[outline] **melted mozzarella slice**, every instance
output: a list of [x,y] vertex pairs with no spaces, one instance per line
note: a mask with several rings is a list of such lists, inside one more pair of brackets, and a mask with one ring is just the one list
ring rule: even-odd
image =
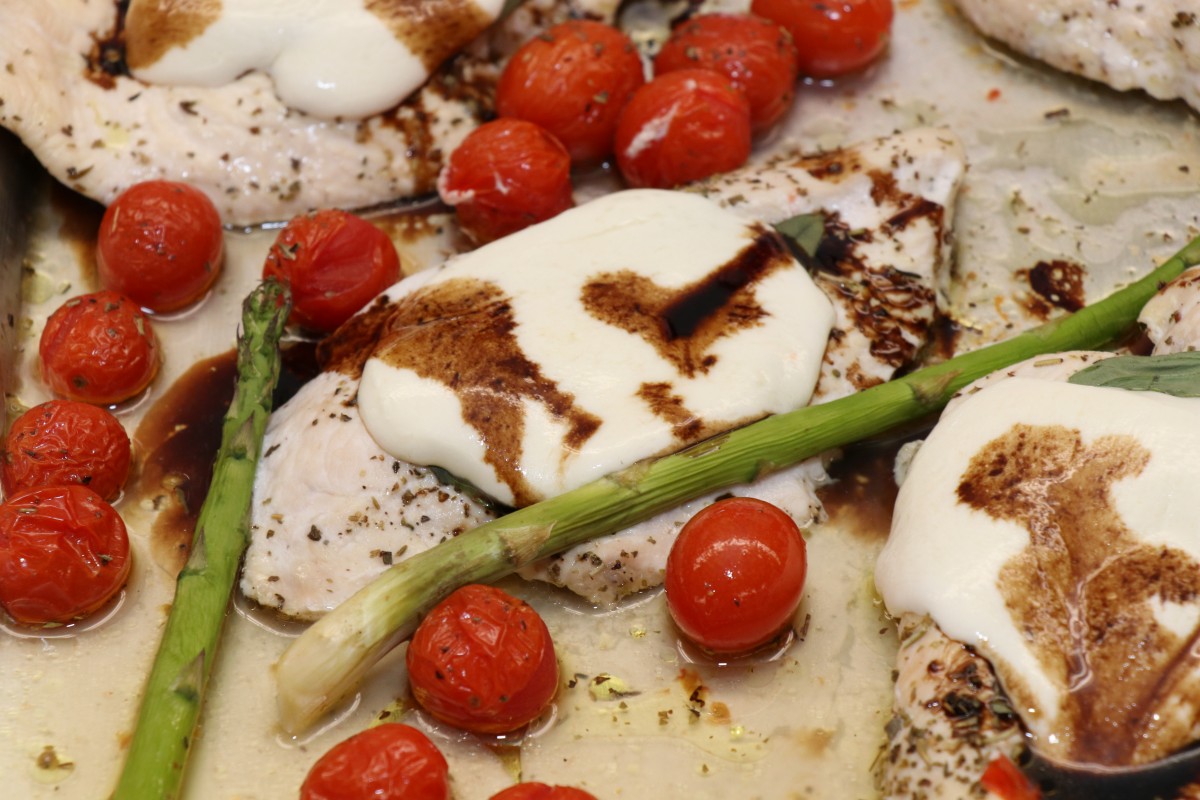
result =
[[1196,637],[1197,590],[1200,586],[1200,540],[1194,521],[1200,517],[1200,401],[1013,376],[970,396],[948,411],[915,456],[897,500],[891,536],[878,561],[875,580],[891,614],[927,615],[951,638],[977,647],[993,664],[1022,719],[1043,748],[1063,759],[1113,764],[1142,762],[1163,755],[1193,738],[1195,697],[1200,680],[1185,654]]
[[126,23],[127,58],[132,75],[144,82],[180,86],[222,86],[255,69],[271,75],[279,98],[290,107],[321,117],[361,118],[390,109],[423,84],[435,68],[488,27],[500,15],[502,0],[426,0],[420,3],[391,0],[311,0],[301,4],[279,0],[131,0]]
[[733,426],[804,405],[812,393],[833,319],[831,305],[772,230],[723,210],[702,197],[667,191],[641,190],[611,194],[457,259],[425,280],[403,282],[391,293],[398,309],[364,369],[357,399],[364,424],[385,451],[407,463],[439,465],[506,503],[523,505],[559,493],[647,457],[672,450]]

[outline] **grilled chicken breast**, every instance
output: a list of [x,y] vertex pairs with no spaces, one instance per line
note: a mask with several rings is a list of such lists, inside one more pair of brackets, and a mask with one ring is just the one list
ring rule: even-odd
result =
[[[491,517],[488,506],[457,486],[436,483],[428,471],[392,458],[370,439],[356,411],[358,376],[388,312],[385,297],[330,340],[325,349],[326,372],[275,414],[267,431],[264,460],[256,481],[250,545],[241,589],[252,599],[294,617],[313,619],[343,600],[392,561]],[[771,160],[698,188],[712,199],[756,220],[775,222],[802,213],[826,211],[825,229],[839,237],[837,246],[816,257],[823,274],[816,281],[834,303],[836,318],[833,342],[860,342],[841,346],[839,359],[825,358],[819,381],[827,397],[884,379],[903,361],[890,346],[871,347],[872,334],[853,330],[858,317],[850,298],[871,303],[877,324],[894,315],[910,358],[935,311],[938,286],[945,268],[953,202],[965,165],[961,145],[945,131],[918,130],[829,154]],[[595,602],[612,602],[638,590],[661,584],[666,557],[678,529],[693,511],[712,499],[705,498],[605,540],[582,545],[522,572],[526,576],[564,586]],[[764,494],[805,523],[821,516],[814,488],[825,478],[820,459],[734,492]],[[876,275],[909,281],[920,291],[891,293],[870,279]],[[314,469],[303,454],[323,452],[330,468]]]

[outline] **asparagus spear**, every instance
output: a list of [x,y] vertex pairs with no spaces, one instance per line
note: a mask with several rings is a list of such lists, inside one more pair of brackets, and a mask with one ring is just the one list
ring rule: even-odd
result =
[[276,666],[278,712],[283,728],[299,733],[356,688],[366,671],[385,653],[411,635],[421,615],[456,588],[467,583],[493,581],[534,560],[620,530],[697,496],[756,478],[834,448],[887,431],[940,410],[953,394],[972,380],[1026,358],[1042,353],[1103,347],[1132,327],[1142,306],[1160,286],[1200,260],[1200,236],[1149,275],[1093,305],[1002,342],[954,358],[842,399],[767,418],[665,457],[642,462],[557,497],[516,511],[396,564],[310,628],[291,644]]
[[144,695],[130,751],[114,795],[115,800],[156,800],[177,796],[238,569],[248,538],[248,520],[254,474],[280,368],[278,342],[290,310],[290,293],[283,284],[267,280],[245,299],[237,357],[238,377],[232,402],[223,422],[222,439],[215,461],[211,488],[200,511],[188,560],[178,577],[175,597]]

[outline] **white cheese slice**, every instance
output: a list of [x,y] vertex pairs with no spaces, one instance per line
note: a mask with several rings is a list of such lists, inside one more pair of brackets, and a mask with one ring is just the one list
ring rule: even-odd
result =
[[155,84],[216,87],[231,83],[254,69],[271,75],[278,97],[289,107],[323,118],[362,118],[391,109],[425,82],[434,68],[493,22],[501,11],[503,0],[451,0],[429,4],[380,0],[310,0],[300,4],[287,0],[202,0],[177,7],[171,0],[132,0],[127,20],[129,67],[136,79]]
[[[1014,560],[1035,552],[1030,541],[1038,537],[1072,553],[1095,586],[1121,585],[1119,596],[1090,597],[1091,611],[1075,597],[1067,604],[1079,618],[1112,620],[1109,637],[1134,628],[1137,604],[1144,603],[1146,617],[1169,630],[1196,618],[1195,610],[1154,593],[1174,590],[1142,587],[1147,572],[1121,566],[1141,548],[1152,548],[1154,564],[1166,564],[1168,550],[1185,564],[1200,562],[1200,492],[1200,401],[1156,393],[1092,387],[1016,376],[999,381],[949,408],[913,459],[896,503],[891,533],[876,566],[875,581],[891,614],[929,615],[949,637],[976,647],[992,661],[1024,722],[1043,747],[1065,751],[1078,734],[1069,718],[1087,698],[1078,693],[1091,680],[1112,692],[1119,684],[1090,649],[1076,675],[1062,666],[1074,651],[1074,633],[1047,642],[1040,606],[1055,592],[1076,592],[1080,585],[1053,580],[1053,558],[1037,553],[1040,583],[1014,579]],[[1156,670],[1154,637],[1176,636],[1149,626],[1128,642],[1127,654],[1147,670]],[[996,445],[1022,428],[1029,432],[1023,453],[1005,452],[1009,461],[991,460],[994,473],[969,471],[997,453]],[[1106,659],[1127,651],[1110,639],[1103,644]],[[1077,449],[1069,458],[1057,450],[1065,443]],[[1001,477],[983,479],[971,490],[969,475]],[[1135,738],[1123,728],[1114,729],[1115,737]],[[1033,616],[1014,607],[1034,608]]]
[[[392,324],[364,368],[357,401],[364,422],[385,452],[410,463],[441,466],[507,504],[524,504],[571,489],[614,470],[753,419],[805,405],[812,393],[833,319],[832,306],[769,228],[724,210],[703,197],[668,191],[640,190],[611,194],[449,262],[444,269],[401,282],[388,293],[421,325]],[[477,290],[480,301],[467,308],[438,296]],[[496,314],[504,317],[509,342],[496,351]],[[489,329],[478,336],[463,333],[469,320]],[[457,349],[443,349],[451,337],[460,339]]]

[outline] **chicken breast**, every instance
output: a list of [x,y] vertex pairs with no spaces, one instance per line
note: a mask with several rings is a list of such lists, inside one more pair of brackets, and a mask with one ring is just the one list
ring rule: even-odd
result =
[[[425,549],[442,537],[489,518],[491,511],[468,493],[448,484],[434,490],[430,473],[389,457],[368,436],[355,409],[357,379],[389,310],[385,297],[331,339],[325,347],[326,374],[306,386],[272,418],[266,437],[264,461],[256,482],[250,544],[242,586],[248,596],[287,615],[309,619],[323,614],[388,565],[383,560]],[[746,169],[698,189],[752,220],[776,222],[798,214],[825,211],[827,231],[855,230],[854,242],[841,242],[817,259],[840,275],[903,277],[913,291],[892,293],[874,283],[862,290],[873,302],[880,325],[895,313],[897,335],[910,359],[923,341],[936,309],[937,287],[945,267],[953,202],[965,165],[961,146],[945,132],[920,130],[820,156],[782,158]],[[705,497],[611,537],[579,546],[522,572],[523,576],[565,587],[596,603],[607,603],[661,583],[667,554],[681,524],[714,497]],[[860,332],[846,283],[822,275],[816,282],[836,307],[833,340],[842,356],[823,360],[819,380],[828,397],[883,380],[906,361],[889,347],[871,347],[874,331]],[[822,517],[815,490],[826,478],[822,459],[815,459],[764,481],[732,490],[763,497],[784,507],[803,525]],[[332,470],[353,464],[350,480],[304,466],[303,453],[324,452]]]
[[[1131,521],[1133,498],[1116,506],[1127,519],[1106,521],[1103,510],[1087,517],[1086,536],[1104,538],[1101,561],[1085,570],[1078,591],[1067,595],[1059,585],[1052,555],[1041,555],[1039,588],[1027,597],[1066,597],[1065,605],[1079,604],[1088,625],[1068,636],[1064,630],[1040,668],[1055,674],[1057,661],[1082,635],[1084,643],[1080,655],[1072,656],[1071,713],[1037,706],[1039,677],[1009,665],[1000,673],[1021,702],[1011,701],[992,663],[983,656],[1003,638],[992,625],[979,620],[980,639],[969,643],[946,634],[928,613],[907,610],[907,600],[900,599],[895,716],[888,726],[889,746],[879,772],[885,798],[960,800],[992,796],[979,780],[993,759],[1001,756],[1017,759],[1032,734],[1039,745],[1061,755],[1070,752],[1105,751],[1117,759],[1114,763],[1147,763],[1197,738],[1197,675],[1186,657],[1174,660],[1169,655],[1194,624],[1194,593],[1178,593],[1172,576],[1171,558],[1186,557],[1163,541],[1177,543],[1169,513],[1152,513],[1153,520]],[[1086,543],[1073,538],[1074,524],[1061,516],[1069,508],[1072,515],[1103,504],[1115,489],[1096,490],[1088,459],[1100,458],[1106,440],[1088,434],[1076,454],[1082,458],[1068,468],[1046,476],[1045,485],[1069,484],[1076,473],[1088,482],[1087,502],[1067,505],[1049,496],[1044,503],[1031,496],[1025,504],[1054,524],[1078,564],[1089,564]],[[948,405],[943,418],[952,417],[970,398],[1013,379],[1063,382],[1076,372],[1114,354],[1084,351],[1038,357],[973,382]],[[1180,322],[1193,304],[1195,276],[1186,274],[1166,287],[1147,306],[1151,339],[1161,341],[1172,335],[1169,321]],[[1122,603],[1113,608],[1095,593],[1109,571],[1143,558],[1153,567],[1137,567],[1122,581]],[[1007,595],[1007,610],[1022,615],[1026,639],[1047,636],[1054,612],[1045,609],[1036,622],[1022,603]],[[898,597],[906,597],[892,562],[897,557],[886,548],[879,563],[888,570],[881,587],[891,610]],[[1087,715],[1091,708],[1120,710],[1106,717],[1106,724],[1088,724],[1085,731],[1064,728],[1056,720],[1065,714]],[[960,608],[977,609],[979,615],[990,615],[986,586],[977,581],[969,594],[950,592]],[[1103,480],[1114,481],[1138,473],[1135,458],[1103,473]],[[1053,441],[1035,441],[1039,470],[1055,461]],[[964,569],[982,556],[964,540],[954,553]],[[1126,670],[1121,660],[1112,663],[1105,648],[1116,647],[1113,653],[1138,652],[1137,667]],[[1182,350],[1195,348],[1187,328],[1175,328],[1171,347]],[[1006,585],[1015,585],[1021,556],[1008,556]],[[1020,467],[1008,487],[1039,482]],[[960,503],[972,497],[965,476],[957,491]],[[1110,748],[1104,744],[1106,727],[1119,732]],[[908,518],[903,502],[897,504],[897,521]],[[945,469],[948,482],[959,476],[954,465]],[[1196,786],[1184,787],[1177,796],[1192,797]],[[1016,464],[1026,458],[1024,452],[1004,461]],[[1154,688],[1147,694],[1138,693],[1148,681]],[[1151,576],[1148,588],[1140,585],[1141,576]],[[908,472],[907,463],[897,470],[902,479]],[[922,504],[938,500],[923,493]],[[906,463],[912,460],[911,447],[903,455]],[[1122,650],[1122,637],[1133,637]],[[1102,694],[1114,693],[1109,705]],[[1022,407],[1027,415],[1039,409]]]
[[133,182],[162,178],[189,181],[211,197],[228,225],[247,225],[286,218],[319,207],[359,208],[434,192],[443,159],[490,110],[491,89],[506,56],[521,42],[573,12],[611,18],[614,0],[531,0],[450,61],[403,104],[364,119],[324,119],[298,112],[281,101],[269,74],[251,69],[233,81],[214,86],[147,84],[129,76],[124,61],[121,21],[116,0],[9,0],[0,5],[0,125],[16,133],[52,175],[71,188],[106,205]]
[[1200,10],[1192,0],[1160,0],[1154,3],[1137,0],[954,0],[965,16],[985,35],[998,40],[1020,52],[1058,68],[1103,83],[1120,90],[1140,89],[1162,100],[1181,99],[1200,110]]

